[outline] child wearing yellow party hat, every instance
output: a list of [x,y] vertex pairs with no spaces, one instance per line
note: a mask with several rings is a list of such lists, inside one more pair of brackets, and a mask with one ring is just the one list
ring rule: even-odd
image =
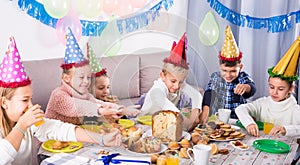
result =
[[[1,96],[0,107],[1,108],[0,115],[0,156],[1,154],[0,164],[12,164],[16,165],[33,164],[34,157],[37,156],[32,154],[34,149],[34,137],[41,141],[45,141],[51,139],[65,141],[77,141],[93,143],[109,146],[121,146],[121,134],[116,128],[110,133],[102,135],[85,130],[75,125],[64,123],[58,120],[50,120],[46,118],[43,118],[44,112],[38,104],[33,105],[32,100],[32,90],[31,81],[27,75],[21,60],[20,55],[13,37],[10,37],[9,45],[0,68],[0,92]],[[44,121],[42,125],[36,126],[34,124],[43,120]]]
[[93,95],[89,93],[89,89],[91,82],[91,69],[89,63],[89,61],[85,59],[83,54],[70,28],[68,31],[66,49],[65,55],[64,62],[61,66],[63,70],[62,77],[61,86],[53,90],[50,97],[46,110],[45,116],[49,118],[56,119],[66,122],[74,124],[82,124],[82,116],[98,116],[109,115],[116,119],[120,118],[122,115],[122,109],[123,107],[116,104],[108,103],[96,99]]
[[201,122],[206,122],[207,118],[209,114],[214,114],[220,109],[225,108],[231,110],[230,118],[237,118],[237,117],[234,111],[237,106],[247,103],[246,99],[254,95],[256,91],[255,83],[246,72],[242,71],[243,65],[241,62],[242,52],[240,52],[230,28],[230,26],[227,26],[225,32],[225,40],[222,49],[219,54],[219,63],[220,71],[212,73],[208,84],[205,90],[203,102],[203,111],[200,118]]
[[263,121],[268,118],[271,119],[270,123],[278,125],[273,127],[269,134],[272,135],[278,135],[280,134],[288,136],[300,136],[300,122],[299,118],[300,114],[300,107],[292,93],[294,89],[294,85],[293,82],[298,79],[297,73],[298,67],[300,47],[300,37],[298,37],[275,67],[273,67],[268,70],[269,76],[269,96],[260,98],[250,103],[242,105],[236,108],[236,113],[238,117],[247,130],[249,134],[255,136],[259,136],[259,131],[258,127],[253,118],[254,118],[258,121]]
[[[106,102],[117,103],[118,103],[118,101],[117,96],[114,96],[110,95],[110,79],[108,75],[107,76],[106,68],[102,68],[98,60],[95,55],[93,50],[92,47],[87,44],[87,48],[88,50],[87,55],[89,59],[90,65],[92,69],[92,81],[91,90],[94,96],[98,99]],[[129,106],[121,110],[123,115],[131,116],[135,116],[139,114],[140,112],[141,111],[136,108],[140,108],[140,106]]]
[[148,92],[145,98],[144,104],[141,109],[142,111],[142,115],[150,114],[151,115],[156,112],[162,110],[170,110],[180,112],[180,109],[178,109],[178,104],[180,104],[180,100],[183,93],[192,99],[192,110],[191,114],[189,118],[184,117],[184,121],[183,124],[185,129],[189,130],[199,123],[199,117],[201,110],[202,99],[202,95],[196,89],[189,85],[185,82],[188,72],[189,68],[186,59],[186,52],[187,42],[186,33],[184,33],[178,43],[174,42],[169,56],[162,61],[164,62],[162,70],[160,73],[160,78],[154,82],[154,84]]

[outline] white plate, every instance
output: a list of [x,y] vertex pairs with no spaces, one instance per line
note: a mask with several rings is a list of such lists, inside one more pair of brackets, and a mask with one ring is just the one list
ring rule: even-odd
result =
[[131,153],[135,155],[143,156],[141,155],[145,156],[148,156],[154,154],[158,154],[163,152],[169,148],[164,144],[161,144],[161,148],[159,152],[153,153],[141,153],[132,151],[127,148],[126,150]]
[[235,125],[231,125],[231,128],[234,128],[236,130],[241,130],[241,128]]
[[[145,138],[146,137],[152,137],[152,130],[151,129],[147,131],[141,136]],[[191,138],[191,136],[188,132],[184,131],[182,133],[183,138],[187,139],[188,140],[192,139]],[[182,139],[181,137],[180,139]]]
[[[248,148],[241,148],[237,146],[236,146],[232,143],[235,141],[230,141],[231,146],[232,146],[237,149],[242,150],[248,150],[249,148],[249,146],[246,147]],[[243,145],[247,145],[245,144],[243,143]]]
[[242,138],[228,139],[221,140],[210,138],[209,137],[210,141],[221,142],[227,142],[232,141],[239,140]]

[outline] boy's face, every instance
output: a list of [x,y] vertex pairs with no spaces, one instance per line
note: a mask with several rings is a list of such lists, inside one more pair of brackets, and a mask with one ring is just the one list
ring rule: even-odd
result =
[[71,86],[78,92],[82,94],[84,94],[89,93],[89,89],[91,82],[91,70],[90,65],[85,65],[80,67],[74,68],[76,67],[72,68],[71,74],[66,76],[69,76],[69,82],[66,82]]
[[237,78],[243,66],[242,64],[238,64],[234,66],[225,66],[225,64],[221,64],[220,66],[220,70],[221,76],[226,82],[231,82]]
[[185,74],[174,74],[174,75],[168,72],[165,73],[161,72],[160,74],[160,78],[161,77],[163,81],[166,85],[170,93],[176,93],[181,87],[183,83],[186,78],[187,75]]
[[94,88],[95,96],[96,98],[101,100],[105,100],[105,98],[109,95],[110,91],[110,81],[108,77],[103,75],[99,77],[96,77],[95,80],[95,84]]
[[269,80],[269,94],[271,97],[273,101],[278,102],[285,100],[290,93],[292,93],[294,86],[290,87],[289,83],[280,79],[281,78],[275,77],[270,77]]

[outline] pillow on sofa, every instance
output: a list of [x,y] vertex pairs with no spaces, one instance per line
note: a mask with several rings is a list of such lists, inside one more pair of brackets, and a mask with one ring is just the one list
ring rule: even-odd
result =
[[164,51],[166,52],[162,52],[150,54],[146,54],[140,55],[141,66],[140,67],[140,81],[141,85],[140,90],[141,94],[146,93],[148,92],[151,87],[152,87],[155,80],[159,78],[159,75],[162,69],[163,63],[163,59],[169,56],[169,51]]

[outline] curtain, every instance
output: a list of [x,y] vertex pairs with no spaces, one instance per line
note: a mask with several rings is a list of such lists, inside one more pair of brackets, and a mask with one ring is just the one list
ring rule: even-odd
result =
[[[227,25],[231,27],[234,36],[238,46],[243,55],[242,62],[244,66],[242,70],[250,74],[256,84],[257,91],[252,100],[264,96],[268,96],[268,76],[267,69],[276,65],[277,63],[285,53],[289,47],[300,34],[299,28],[299,24],[293,23],[291,28],[289,30],[282,32],[268,32],[267,29],[255,29],[244,26],[244,27],[233,24],[220,16],[210,6],[208,1],[204,0],[189,0],[188,14],[187,35],[189,43],[188,51],[188,60],[190,64],[190,74],[187,81],[192,84],[200,87],[205,88],[208,82],[210,74],[215,71],[218,71],[218,54],[222,47],[224,39],[224,32]],[[279,0],[281,1],[265,0],[264,1],[258,0],[236,1],[220,0],[218,1],[232,11],[240,14],[260,18],[266,18],[289,13],[300,10],[299,9],[300,0],[289,1]],[[220,31],[219,38],[215,44],[211,46],[204,45],[200,40],[198,36],[199,27],[208,11],[211,11],[216,21]],[[299,88],[295,91],[298,97]],[[298,81],[296,85],[298,86]]]

